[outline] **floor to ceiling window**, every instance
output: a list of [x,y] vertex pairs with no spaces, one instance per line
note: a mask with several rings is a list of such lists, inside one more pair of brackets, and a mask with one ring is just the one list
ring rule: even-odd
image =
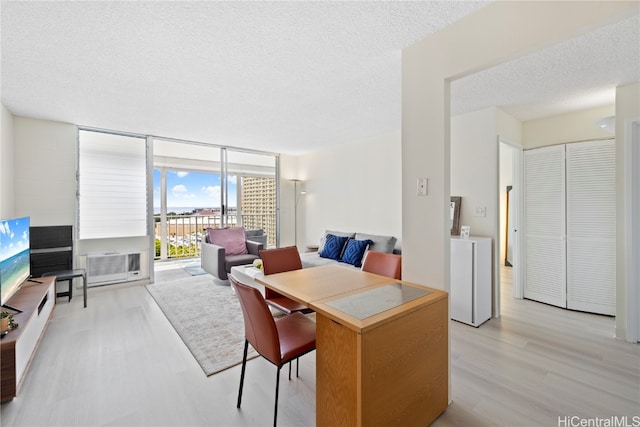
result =
[[276,173],[278,159],[276,155],[235,150],[223,147],[154,138],[153,145],[153,189],[155,232],[155,259],[162,259],[200,256],[200,245],[207,228],[215,228],[243,226],[247,229],[262,229],[266,232],[270,247],[277,244],[277,196]]
[[[263,229],[268,237],[268,246],[277,246],[278,227],[277,220],[277,193],[278,189],[276,175],[278,160],[277,156],[269,154],[236,151],[229,149],[227,153],[227,172],[230,177],[235,177],[235,185],[236,211],[237,221],[248,230]],[[229,190],[229,201],[234,198],[233,192]]]
[[[88,264],[89,256],[101,256],[122,255],[121,259],[138,258],[143,276],[153,280],[154,260],[176,258],[199,257],[203,235],[208,228],[244,226],[247,230],[262,229],[267,235],[267,245],[273,247],[278,245],[278,155],[267,153],[101,129],[78,127],[78,216],[76,224],[77,236],[87,254],[82,262]],[[131,266],[123,265],[121,269],[127,274]]]

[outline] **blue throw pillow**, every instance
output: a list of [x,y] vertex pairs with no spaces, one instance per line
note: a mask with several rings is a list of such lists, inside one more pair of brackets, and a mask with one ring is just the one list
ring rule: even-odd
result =
[[367,249],[373,242],[372,240],[363,240],[349,239],[346,244],[342,256],[342,261],[349,264],[353,265],[356,267],[361,267],[364,254]]
[[319,256],[324,258],[328,258],[336,260],[340,260],[343,250],[345,244],[349,237],[342,237],[328,234],[325,239],[325,244],[323,249],[320,253]]

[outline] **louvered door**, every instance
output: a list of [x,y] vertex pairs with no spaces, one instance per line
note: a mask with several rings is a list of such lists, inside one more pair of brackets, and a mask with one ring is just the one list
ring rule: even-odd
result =
[[566,145],[567,229],[567,308],[615,316],[616,245],[615,141],[594,141]]
[[565,146],[552,146],[524,152],[524,259],[524,297],[530,299],[562,307],[566,307],[565,188]]

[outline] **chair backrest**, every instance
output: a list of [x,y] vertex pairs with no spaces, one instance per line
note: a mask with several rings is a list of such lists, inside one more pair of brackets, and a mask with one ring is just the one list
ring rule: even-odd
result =
[[362,267],[362,270],[368,272],[385,276],[399,280],[401,279],[401,255],[385,253],[376,251],[367,251]]
[[278,366],[281,360],[279,338],[274,319],[262,295],[258,289],[248,286],[237,281],[233,276],[229,276],[230,281],[235,288],[243,313],[245,329],[245,337],[258,353]]
[[[273,274],[295,270],[302,269],[302,264],[300,256],[296,246],[290,246],[279,248],[262,250],[259,252],[263,265],[263,271],[265,275]],[[269,299],[283,296],[269,288],[265,288],[265,298]]]
[[266,275],[295,270],[302,269],[302,264],[300,256],[296,246],[290,246],[281,248],[261,250],[260,255],[263,265],[263,270],[265,275]]

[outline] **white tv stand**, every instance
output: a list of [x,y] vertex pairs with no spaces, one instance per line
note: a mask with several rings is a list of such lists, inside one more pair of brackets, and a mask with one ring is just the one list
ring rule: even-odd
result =
[[[34,279],[42,283],[26,281],[21,288],[6,304],[23,311],[14,315],[14,320],[19,326],[1,339],[0,344],[0,362],[1,390],[0,401],[4,402],[12,399],[17,396],[31,361],[41,340],[54,309],[56,300],[55,276]],[[0,310],[5,311],[4,307]]]

